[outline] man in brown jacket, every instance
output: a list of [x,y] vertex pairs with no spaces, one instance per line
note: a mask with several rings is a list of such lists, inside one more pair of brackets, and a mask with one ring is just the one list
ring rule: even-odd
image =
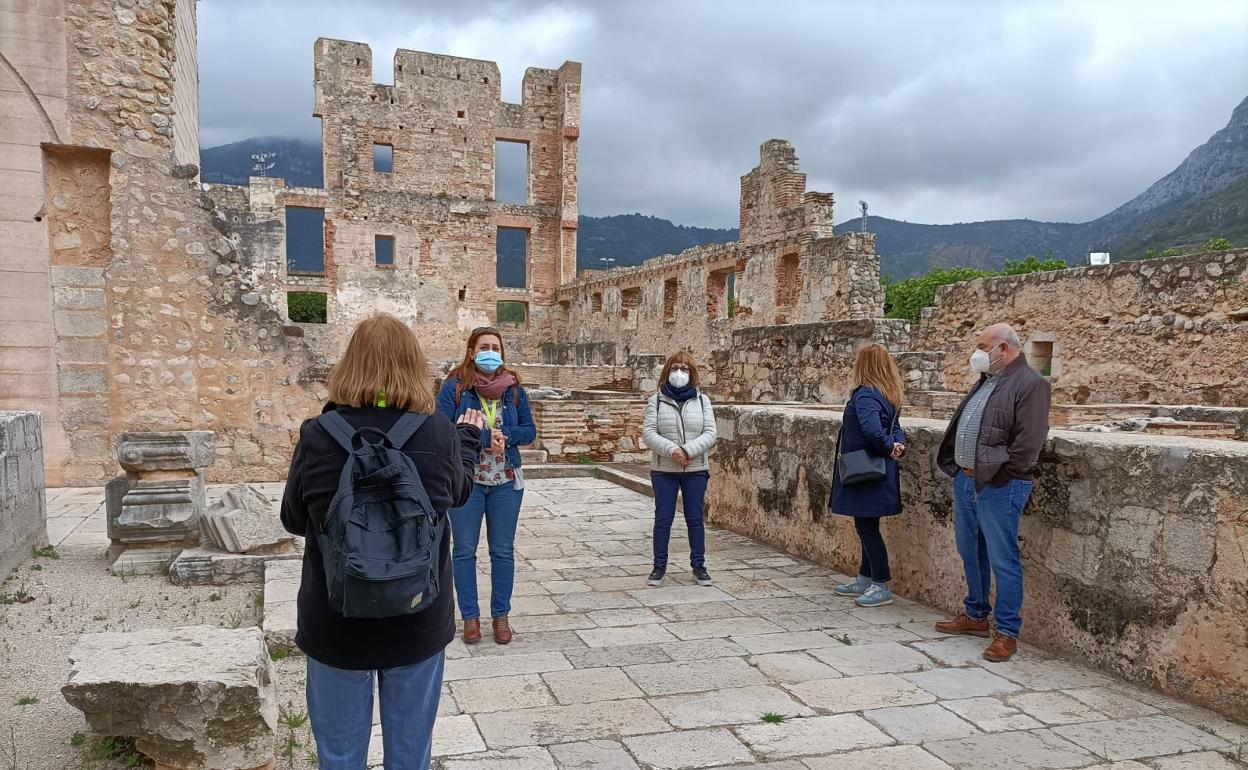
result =
[[[993,663],[1009,660],[1015,652],[1021,627],[1023,575],[1017,539],[1020,517],[1033,488],[1033,472],[1047,436],[1051,389],[1048,381],[1028,366],[1017,333],[1007,324],[994,324],[979,334],[970,366],[982,376],[958,408],[945,433],[937,457],[940,468],[953,479],[956,542],[969,588],[963,610],[956,618],[935,624],[944,633],[989,637],[989,613],[996,617],[996,634],[982,656]],[[995,575],[997,592],[995,608],[989,603],[991,576]]]

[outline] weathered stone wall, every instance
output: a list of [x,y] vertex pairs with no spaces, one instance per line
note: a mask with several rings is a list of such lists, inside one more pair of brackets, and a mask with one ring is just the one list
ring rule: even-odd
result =
[[649,452],[641,442],[641,430],[646,404],[644,396],[638,394],[627,398],[584,400],[541,400],[532,402],[534,416],[538,429],[538,439],[532,448],[547,450],[550,462],[622,462],[648,460]]
[[1248,406],[1248,249],[1158,260],[1129,262],[1012,277],[980,279],[939,289],[934,307],[925,310],[911,348],[946,351],[946,373],[951,389],[959,389],[973,378],[966,362],[974,347],[974,335],[991,321],[1012,322],[1027,345],[1031,361],[1052,355],[1051,369],[1055,400],[1082,403],[1130,402],[1164,404],[1198,403],[1227,406]]
[[[897,355],[908,338],[907,322],[890,319],[864,319],[820,323],[754,327],[733,331],[725,375],[717,378],[717,392],[731,401],[756,402],[787,401],[791,402],[844,403],[849,393],[849,376],[858,350],[866,344],[882,343]],[[906,371],[907,380],[917,382],[922,379]],[[910,366],[922,367],[923,363],[912,358]]]
[[56,348],[48,227],[43,222],[45,197],[42,144],[58,145],[70,141],[66,68],[66,28],[63,3],[53,0],[37,3],[0,0],[0,127],[0,322],[0,409],[37,409],[43,417],[50,482],[60,484],[69,444],[61,422],[58,394]]
[[12,412],[0,411],[0,575],[8,576],[11,569],[32,556],[32,549],[47,544],[44,462],[40,417],[37,412]]
[[[741,178],[741,240],[735,243],[705,245],[649,260],[637,267],[585,272],[578,281],[561,289],[557,337],[564,346],[614,345],[620,356],[667,354],[680,349],[690,349],[706,368],[703,381],[714,386],[716,371],[710,352],[730,348],[736,330],[760,326],[880,317],[883,299],[873,235],[832,235],[832,194],[805,191],[806,176],[796,170],[795,152],[788,142],[775,139],[762,144],[759,166]],[[543,360],[561,363],[553,350]]]
[[[266,212],[250,201],[256,220],[279,234],[262,256],[279,271],[277,284],[287,284],[282,213],[286,205],[309,205],[326,210],[326,275],[316,288],[328,293],[328,325],[324,353],[334,359],[356,321],[380,310],[419,325],[428,352],[435,357],[454,356],[471,328],[495,322],[498,301],[525,302],[529,321],[513,331],[518,353],[536,354],[536,340],[552,336],[554,291],[575,276],[577,207],[576,172],[580,114],[580,64],[566,61],[557,71],[531,68],[524,75],[522,104],[502,103],[499,70],[494,63],[399,49],[394,58],[394,85],[372,83],[372,49],[360,43],[321,39],[315,43],[315,113],[323,122],[325,201],[297,203],[279,193],[275,206]],[[495,199],[495,141],[518,141],[528,149],[527,201],[508,204]],[[526,282],[520,289],[496,285],[497,237],[500,226],[528,231]],[[374,246],[377,235],[395,239],[394,265],[377,265]],[[389,172],[374,170],[374,145],[391,146],[394,164]]]
[[[1239,442],[1118,434],[1087,434],[1055,430],[1045,447],[1034,493],[1019,530],[1025,570],[1024,639],[1243,719],[1248,718],[1248,475],[1248,447]],[[833,438],[839,427],[839,413],[796,408],[718,406],[719,441],[714,454],[707,513],[712,522],[849,573],[857,569],[860,550],[850,519],[828,513]],[[946,423],[903,416],[909,452],[901,464],[904,513],[883,523],[897,592],[954,612],[959,609],[966,587],[955,544],[950,482],[934,466],[934,455]]]
[[571,390],[601,390],[632,391],[633,372],[629,367],[609,366],[560,366],[540,364],[520,364],[510,367],[517,371],[526,386],[543,386]]
[[293,431],[301,419],[319,410],[324,366],[299,338],[282,334],[283,317],[255,291],[254,275],[240,267],[228,224],[211,214],[193,179],[196,169],[178,164],[176,126],[197,124],[196,90],[177,86],[178,53],[194,52],[194,25],[185,3],[159,2],[141,8],[120,0],[115,3],[68,2],[64,7],[69,132],[43,154],[46,217],[41,225],[50,240],[48,263],[53,288],[60,417],[75,437],[62,456],[48,461],[54,483],[95,484],[114,474],[110,437],[127,430],[214,429],[219,454],[210,479],[279,478],[288,466]]

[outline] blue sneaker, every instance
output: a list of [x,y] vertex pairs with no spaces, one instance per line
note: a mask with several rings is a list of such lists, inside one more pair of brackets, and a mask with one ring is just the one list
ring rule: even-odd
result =
[[855,580],[838,586],[834,590],[835,594],[843,596],[859,596],[866,592],[871,584],[870,579],[860,574]]
[[890,589],[885,585],[875,584],[873,583],[864,593],[855,600],[855,604],[862,607],[875,607],[887,605],[893,603],[893,596]]

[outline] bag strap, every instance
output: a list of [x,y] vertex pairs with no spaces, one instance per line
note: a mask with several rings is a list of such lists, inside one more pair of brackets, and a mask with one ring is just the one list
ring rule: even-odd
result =
[[348,454],[354,452],[352,442],[356,429],[336,411],[331,411],[318,416],[317,421]]
[[395,449],[400,451],[417,431],[421,428],[427,419],[428,415],[412,412],[405,412],[386,434]]

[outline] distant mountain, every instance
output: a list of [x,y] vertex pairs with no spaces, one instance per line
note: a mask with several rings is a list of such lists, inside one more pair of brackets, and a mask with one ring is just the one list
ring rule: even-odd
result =
[[[256,137],[229,144],[201,150],[201,180],[208,183],[247,185],[250,175],[284,178],[288,186],[319,187],[323,186],[321,142],[277,137]],[[252,156],[263,153],[272,153],[266,164],[273,165],[263,173],[253,173],[256,162]]]
[[[876,234],[882,272],[895,278],[905,278],[938,267],[969,266],[999,270],[1005,260],[1044,255],[1049,251],[1073,264],[1082,263],[1089,251],[1109,250],[1115,261],[1144,257],[1146,250],[1200,244],[1212,236],[1227,237],[1240,246],[1248,242],[1248,102],[1247,98],[1235,108],[1227,125],[1189,155],[1178,167],[1137,196],[1104,216],[1084,223],[1057,223],[1020,219],[937,225],[912,223],[875,216],[868,217],[867,230]],[[737,229],[689,228],[654,216],[627,214],[602,217],[579,217],[577,269],[631,266],[658,255],[674,254],[697,244],[736,241]],[[322,169],[320,143],[278,138],[257,138],[201,151],[203,181],[246,185],[255,153],[275,152],[268,175],[284,177],[288,185],[321,186]],[[502,283],[523,282],[523,261],[518,243],[502,242]],[[860,230],[862,222],[857,217],[837,225],[837,233]]]

